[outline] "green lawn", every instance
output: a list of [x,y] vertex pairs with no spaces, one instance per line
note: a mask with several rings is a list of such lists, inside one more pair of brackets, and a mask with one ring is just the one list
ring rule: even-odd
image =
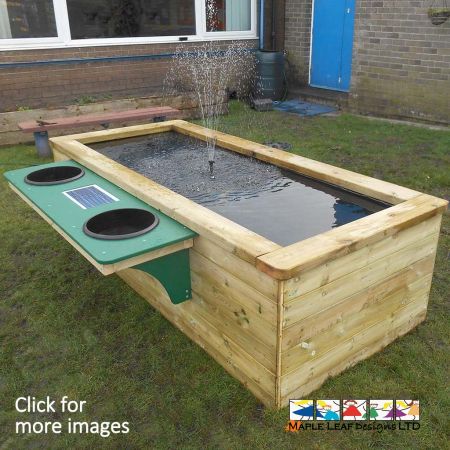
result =
[[[417,431],[374,432],[342,431],[335,432],[305,431],[287,434],[283,429],[288,419],[287,407],[277,412],[265,409],[252,395],[208,356],[116,277],[103,277],[35,213],[12,193],[0,178],[0,212],[0,449],[50,448],[173,449],[292,449],[297,448],[330,449],[437,449],[448,448],[448,415],[450,404],[448,392],[449,288],[450,221],[447,216],[444,220],[427,321],[381,352],[328,382],[310,397],[315,398],[420,398],[422,407],[421,428]],[[221,125],[223,131],[257,141],[287,141],[296,153],[448,199],[450,195],[450,133],[376,121],[348,115],[304,119],[276,112],[255,113],[235,103]],[[14,398],[27,395],[58,398],[66,395],[73,399],[87,401],[85,413],[71,415],[74,420],[130,422],[130,434],[103,438],[93,435],[45,435],[26,437],[14,435],[15,420],[67,420],[68,414],[20,414],[14,411]],[[31,145],[0,149],[1,171],[40,163]]]

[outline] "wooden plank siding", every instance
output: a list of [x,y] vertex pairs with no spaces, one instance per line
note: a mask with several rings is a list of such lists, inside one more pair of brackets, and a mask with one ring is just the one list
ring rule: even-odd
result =
[[282,350],[283,354],[289,353],[303,342],[308,341],[322,332],[336,325],[340,325],[343,319],[349,315],[363,313],[363,309],[370,308],[372,304],[379,304],[385,298],[392,295],[405,288],[422,276],[427,276],[433,268],[434,259],[434,255],[430,255],[405,268],[362,290],[358,291],[342,300],[327,306],[322,309],[317,309],[314,313],[307,315],[295,323],[283,329],[283,345]]
[[[269,298],[225,268],[228,263],[220,265],[201,252],[204,248],[220,253],[221,248],[210,242],[198,244],[199,251],[193,248],[190,252],[193,296],[192,300],[178,305],[173,305],[164,290],[158,282],[146,273],[133,269],[128,269],[118,272],[119,276],[180,329],[203,348],[227,370],[238,379],[266,405],[275,407],[276,358],[277,352],[277,316],[278,312],[276,298]],[[262,276],[249,264],[240,259],[239,266],[248,265],[239,275],[248,279],[253,271],[255,277],[253,284]],[[271,285],[270,280],[266,280],[261,286]],[[199,236],[195,245],[203,240]]]
[[[351,339],[361,331],[380,321],[384,321],[413,300],[415,294],[421,293],[427,296],[431,283],[431,273],[409,284],[401,285],[392,288],[391,294],[375,296],[372,291],[359,295],[342,304],[340,310],[335,312],[334,320],[323,321],[322,312],[306,321],[310,330],[315,324],[314,333],[307,336],[302,336],[298,344],[282,353],[282,375],[286,374],[297,369],[312,360],[319,358],[332,349],[337,349],[346,341]],[[381,283],[380,290],[385,287]],[[430,266],[428,258],[426,265]]]
[[379,322],[356,335],[334,351],[329,351],[321,358],[316,360],[312,363],[303,365],[300,369],[283,376],[281,382],[281,396],[278,402],[279,407],[286,406],[290,398],[303,398],[320,387],[329,378],[337,375],[363,360],[378,352],[395,340],[412,330],[426,318],[426,306],[428,295],[424,298],[418,298],[416,302],[410,303],[408,308],[399,312],[385,321]]
[[300,277],[286,281],[284,292],[285,298],[281,353],[281,404],[291,398],[307,394],[310,389],[317,389],[327,378],[336,374],[380,348],[380,339],[383,347],[415,326],[425,318],[435,259],[441,219],[440,215],[396,234],[394,241],[389,237],[363,250],[359,250],[305,273]]
[[313,314],[318,311],[321,311],[341,301],[357,292],[363,291],[371,286],[384,280],[393,274],[423,258],[433,254],[436,248],[437,240],[436,236],[430,236],[416,244],[411,245],[401,250],[376,261],[322,286],[299,297],[285,306],[284,321],[284,327],[291,326],[300,320]]
[[405,247],[413,244],[431,235],[435,235],[439,233],[442,215],[438,215],[410,228],[386,237],[382,240],[371,245],[367,246],[334,260],[330,260],[316,268],[306,271],[291,279],[285,282],[285,303],[290,303],[303,294],[318,288],[337,279],[351,272],[370,264],[375,261],[393,253]]

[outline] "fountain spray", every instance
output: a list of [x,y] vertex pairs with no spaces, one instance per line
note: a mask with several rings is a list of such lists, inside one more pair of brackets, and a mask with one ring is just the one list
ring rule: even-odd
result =
[[[209,41],[198,45],[189,45],[183,44],[178,47],[173,58],[170,68],[164,83],[165,92],[190,98],[197,107],[200,114],[202,125],[211,130],[217,130],[221,115],[227,110],[228,93],[231,86],[236,91],[245,92],[253,77],[255,62],[253,54],[245,44],[240,41],[225,44]],[[214,179],[214,173],[216,137],[212,135],[207,137],[206,143],[210,178]],[[215,2],[208,0],[207,5],[208,23],[214,24],[215,12]],[[248,70],[241,70],[244,66]]]

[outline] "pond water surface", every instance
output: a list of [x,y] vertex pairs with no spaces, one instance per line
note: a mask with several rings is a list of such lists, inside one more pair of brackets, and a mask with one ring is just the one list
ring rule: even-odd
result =
[[168,132],[140,137],[90,144],[90,147],[127,167],[253,231],[283,246],[288,245],[366,216],[390,206],[365,197],[297,174],[273,165],[220,148],[215,149],[215,179],[210,178],[206,145],[202,141],[173,132]]

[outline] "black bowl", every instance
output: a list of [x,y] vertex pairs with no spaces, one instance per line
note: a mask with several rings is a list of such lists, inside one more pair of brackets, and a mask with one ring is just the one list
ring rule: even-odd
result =
[[28,174],[24,179],[26,183],[34,185],[53,185],[65,183],[78,179],[84,175],[84,170],[78,167],[72,166],[56,166],[37,170]]
[[83,229],[84,233],[92,237],[99,239],[112,240],[125,239],[135,237],[147,233],[156,227],[159,222],[159,218],[155,215],[147,210],[131,208],[124,208],[122,209],[115,209],[101,213],[92,217],[84,224]]

